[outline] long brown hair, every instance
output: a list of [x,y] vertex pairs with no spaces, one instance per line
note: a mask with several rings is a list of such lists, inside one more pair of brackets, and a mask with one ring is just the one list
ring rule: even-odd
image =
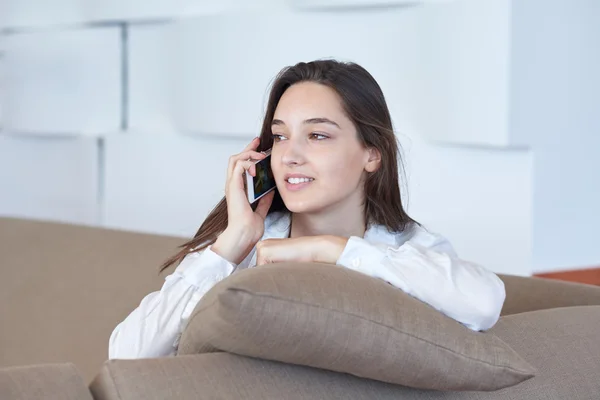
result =
[[[401,167],[398,142],[393,130],[391,117],[381,88],[372,76],[362,67],[354,63],[341,62],[334,60],[318,60],[307,63],[303,62],[283,69],[277,76],[272,86],[261,130],[258,151],[263,151],[271,148],[273,143],[271,125],[279,100],[289,87],[300,82],[315,82],[328,86],[337,92],[341,99],[344,110],[357,128],[359,139],[365,147],[377,149],[381,154],[381,165],[378,170],[368,175],[364,185],[365,195],[364,213],[367,223],[383,225],[393,232],[401,232],[409,225],[416,222],[404,211],[399,184],[399,171]],[[162,265],[161,271],[174,264],[179,264],[188,253],[200,251],[212,244],[228,225],[228,219],[226,198],[223,198],[210,213],[198,230],[193,239],[180,246],[181,250]],[[276,191],[269,213],[277,211],[288,211],[280,196]]]

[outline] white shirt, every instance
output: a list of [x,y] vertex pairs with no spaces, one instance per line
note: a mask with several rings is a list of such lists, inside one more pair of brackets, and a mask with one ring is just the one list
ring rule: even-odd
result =
[[[336,264],[386,281],[475,331],[487,330],[497,322],[505,299],[504,283],[492,272],[478,265],[459,259],[448,241],[439,235],[432,233],[417,225],[400,233],[391,233],[383,226],[371,225],[363,237],[351,237]],[[114,329],[109,342],[109,359],[148,358],[175,355],[181,334],[194,308],[205,293],[235,270],[254,267],[256,262],[256,248],[252,251],[237,267],[208,248],[200,252],[187,255],[173,273],[166,277],[161,290],[147,295],[130,315]],[[290,226],[290,215],[286,213],[272,213],[266,217],[264,238],[288,238]]]

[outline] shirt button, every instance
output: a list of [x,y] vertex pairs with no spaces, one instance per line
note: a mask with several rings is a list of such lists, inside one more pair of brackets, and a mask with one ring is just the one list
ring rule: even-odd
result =
[[359,267],[360,263],[360,259],[358,258],[356,258],[352,260],[352,266],[355,267]]

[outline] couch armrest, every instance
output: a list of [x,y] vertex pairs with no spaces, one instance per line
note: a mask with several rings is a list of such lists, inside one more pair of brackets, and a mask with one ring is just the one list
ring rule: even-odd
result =
[[519,276],[498,274],[505,284],[506,294],[506,300],[501,315],[509,315],[532,311],[555,308],[588,305],[600,305],[600,287],[591,285],[556,280],[536,277],[525,277]]
[[175,356],[162,358],[130,360],[108,360],[90,386],[90,390],[96,400],[135,400],[139,399],[152,400],[205,400],[214,399],[229,400],[252,399],[319,400],[336,400],[340,399],[369,400],[376,398],[380,400],[403,399],[404,387],[352,376],[335,372],[241,356],[220,352],[194,355]]
[[0,399],[6,400],[92,400],[92,396],[88,389],[82,376],[73,364],[69,363],[63,364],[53,364],[12,367],[0,369]]

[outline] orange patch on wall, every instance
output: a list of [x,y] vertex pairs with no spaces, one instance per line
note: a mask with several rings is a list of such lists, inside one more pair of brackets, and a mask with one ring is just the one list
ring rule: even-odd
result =
[[600,268],[588,268],[584,269],[569,271],[561,271],[557,272],[547,273],[534,274],[534,276],[553,279],[596,285],[600,285]]

